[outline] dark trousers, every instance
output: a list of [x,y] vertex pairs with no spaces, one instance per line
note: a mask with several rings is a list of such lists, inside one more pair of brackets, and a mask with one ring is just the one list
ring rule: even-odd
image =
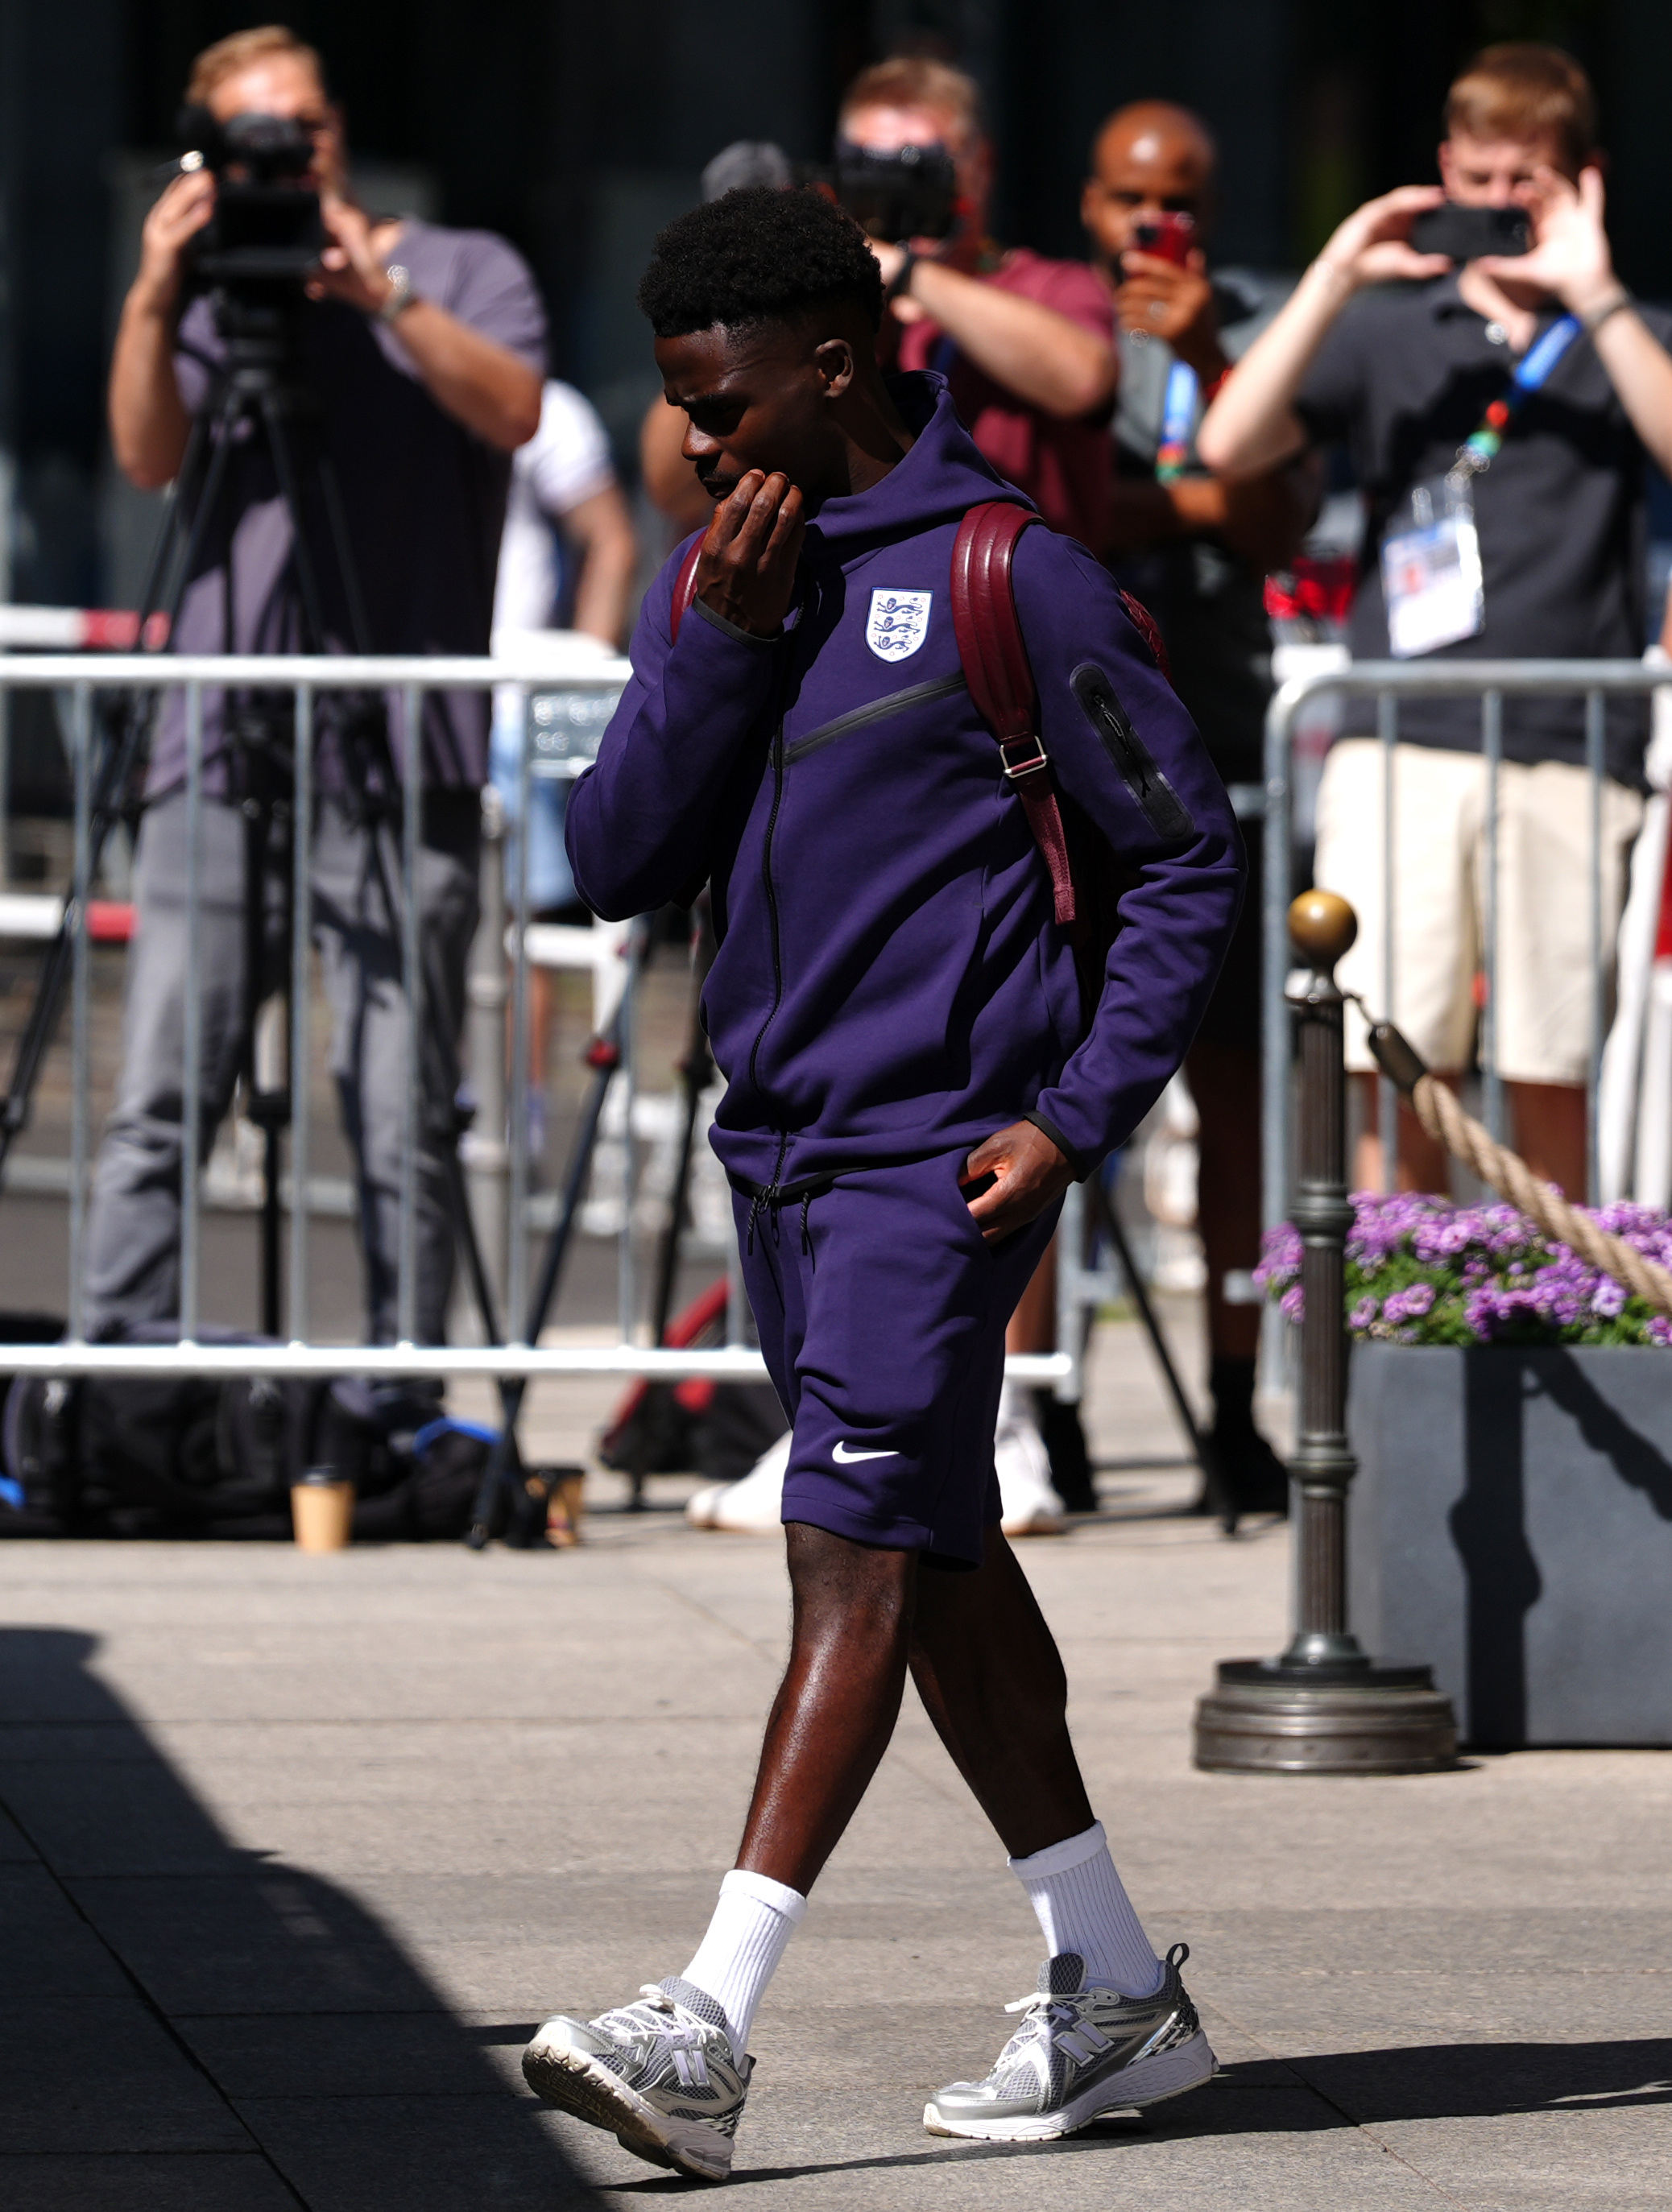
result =
[[[187,849],[185,797],[177,793],[156,803],[143,817],[135,861],[136,935],[130,949],[119,1096],[97,1158],[88,1221],[84,1319],[90,1335],[125,1322],[173,1318],[179,1311]],[[407,1064],[398,908],[401,882],[398,828],[386,824],[374,833],[328,799],[318,807],[312,851],[313,934],[331,1018],[331,1066],[357,1173],[369,1341],[388,1344],[396,1338],[399,1181],[405,1125]],[[466,957],[477,919],[478,796],[473,790],[429,793],[417,878],[425,964],[417,1219],[417,1341],[441,1342],[454,1255],[444,1178],[464,1012]],[[235,807],[211,799],[202,806],[198,933],[203,1048],[198,1143],[203,1160],[231,1103],[249,1009],[246,821]],[[261,997],[285,957],[285,855],[258,890],[263,911]]]

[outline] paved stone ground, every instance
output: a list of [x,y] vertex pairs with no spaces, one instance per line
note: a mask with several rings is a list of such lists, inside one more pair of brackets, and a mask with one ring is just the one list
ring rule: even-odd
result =
[[[444,2212],[630,2204],[683,2188],[523,2094],[517,2054],[543,2008],[599,2008],[685,1961],[734,1844],[758,1730],[782,1655],[786,1587],[774,1541],[688,1534],[670,1509],[629,1518],[600,1490],[586,1547],[561,1556],[392,1548],[318,1560],[270,1546],[0,1546],[0,2202],[19,2212]],[[739,2141],[740,2202],[760,2211],[1165,2203],[1172,2212],[1414,2212],[1427,2206],[1645,2208],[1672,2198],[1666,1848],[1672,1757],[1606,1752],[1497,1757],[1438,1778],[1345,1782],[1203,1777],[1188,1764],[1189,1710],[1218,1656],[1273,1647],[1286,1610],[1286,1538],[1272,1528],[1231,1544],[1175,1510],[1188,1492],[1131,1334],[1107,1329],[1097,1378],[1106,1516],[1024,1555],[1068,1657],[1082,1753],[1129,1884],[1156,1940],[1191,1942],[1190,1980],[1225,2069],[1219,2083],[1156,2112],[1045,2150],[939,2144],[918,2127],[926,2094],[990,2060],[1037,1962],[1032,1922],[995,1845],[914,1706],[757,2022],[759,2080]]]

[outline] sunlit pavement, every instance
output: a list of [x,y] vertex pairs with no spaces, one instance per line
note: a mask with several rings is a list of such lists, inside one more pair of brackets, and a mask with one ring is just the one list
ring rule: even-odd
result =
[[[0,1884],[8,1919],[0,1941],[0,2201],[15,2212],[421,2211],[630,2203],[683,2187],[525,2095],[518,2049],[544,2008],[595,2009],[684,1965],[731,1854],[783,1644],[787,1594],[775,1541],[689,1533],[671,1480],[641,1516],[599,1503],[579,1552],[532,1556],[413,1547],[316,1559],[271,1546],[0,1545]],[[926,2094],[990,2063],[1038,1963],[1032,1920],[995,1844],[914,1705],[756,2023],[757,2084],[739,2135],[735,2186],[751,2207],[1316,2207],[1649,2206],[1672,2198],[1666,1861],[1672,1758],[1579,1752],[1492,1759],[1438,1778],[1344,1781],[1207,1778],[1189,1765],[1189,1711],[1217,1657],[1273,1648],[1285,1623],[1286,1537],[1269,1526],[1233,1543],[1177,1510],[1192,1489],[1132,1332],[1101,1331],[1091,1409],[1109,1514],[1024,1553],[1068,1658],[1081,1752],[1129,1887],[1157,1942],[1190,1942],[1189,1979],[1225,2069],[1219,2082],[1175,2104],[1045,2150],[945,2144],[920,2131]],[[543,1419],[583,1435],[593,1409],[551,1403]]]

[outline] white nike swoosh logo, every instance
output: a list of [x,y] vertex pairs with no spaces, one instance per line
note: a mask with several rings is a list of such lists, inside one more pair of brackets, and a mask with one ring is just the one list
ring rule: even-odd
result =
[[843,1464],[898,1455],[896,1452],[887,1450],[855,1449],[848,1445],[845,1440],[840,1440],[833,1449],[833,1457],[837,1463]]

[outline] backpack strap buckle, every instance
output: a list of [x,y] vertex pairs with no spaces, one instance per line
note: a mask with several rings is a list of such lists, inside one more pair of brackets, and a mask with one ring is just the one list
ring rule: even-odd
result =
[[[1013,781],[1049,768],[1049,758],[1038,732],[1029,732],[1019,736],[1000,741],[1000,748],[1005,777]],[[1031,754],[1025,758],[1013,758],[1012,749],[1018,746],[1032,748]]]

